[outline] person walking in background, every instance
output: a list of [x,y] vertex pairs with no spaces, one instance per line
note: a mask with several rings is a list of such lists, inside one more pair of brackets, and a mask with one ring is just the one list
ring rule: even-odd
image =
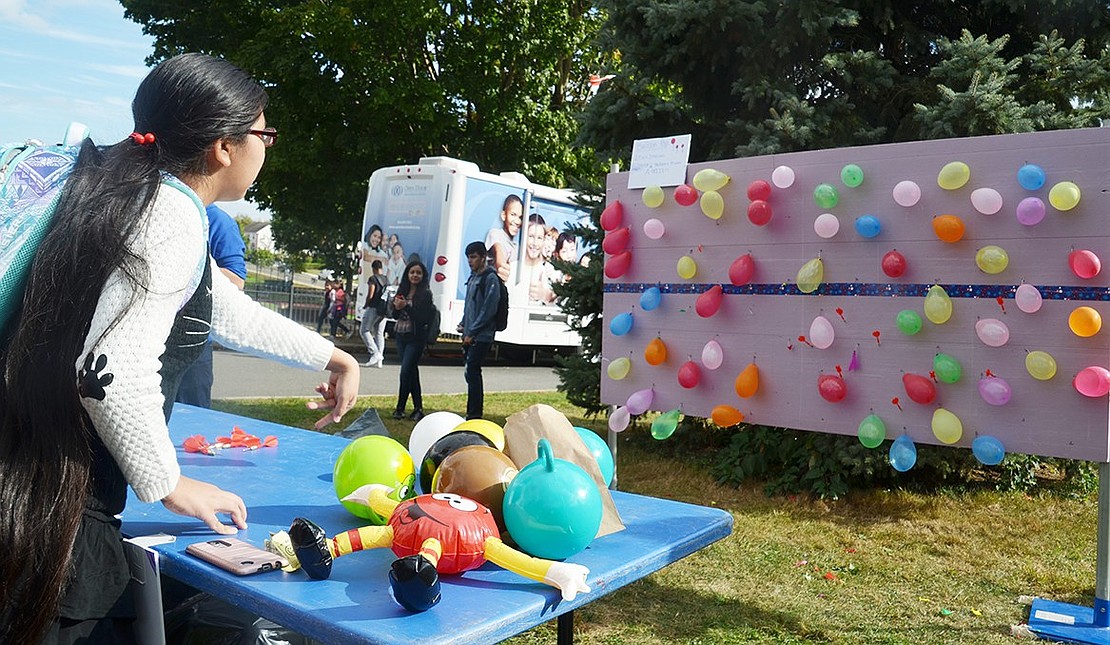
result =
[[329,309],[331,338],[338,338],[338,331],[342,330],[342,338],[346,338],[350,334],[350,330],[344,322],[348,311],[348,307],[347,296],[341,282],[337,280],[334,284],[332,291],[330,311]]
[[369,354],[369,360],[362,366],[381,368],[384,361],[384,328],[386,308],[384,297],[385,284],[382,275],[382,263],[380,259],[375,259],[370,265],[371,273],[367,278],[367,294],[362,313],[362,317],[360,325],[360,335],[367,347]]
[[504,199],[502,209],[499,215],[499,224],[491,228],[488,232],[484,242],[490,256],[490,260],[494,269],[505,283],[511,283],[513,275],[512,269],[518,252],[517,238],[523,221],[523,203],[519,195],[511,194]]
[[[204,204],[242,199],[278,135],[265,121],[267,94],[246,73],[226,61],[201,54],[183,54],[160,63],[140,83],[132,104],[135,132],[115,145],[99,147],[86,138],[75,158],[29,272],[22,301],[0,340],[0,509],[0,541],[6,553],[0,572],[0,643],[127,643],[136,640],[131,625],[136,615],[118,517],[124,510],[129,485],[141,503],[161,502],[169,511],[200,520],[214,533],[226,535],[246,528],[247,510],[239,495],[182,475],[167,425],[181,375],[196,357],[209,333],[225,346],[331,374],[309,409],[330,409],[315,427],[337,422],[354,406],[359,380],[358,362],[324,338],[249,299],[215,268],[206,251]],[[0,199],[0,220],[9,217],[10,204]],[[64,299],[56,293],[58,283],[67,285]]]
[[482,366],[494,339],[494,322],[501,294],[498,274],[487,264],[487,249],[482,241],[474,241],[467,245],[465,251],[471,274],[467,280],[462,321],[460,325],[464,355],[464,376],[468,385],[466,419],[479,419],[483,417],[484,393]]
[[332,305],[334,301],[333,283],[330,279],[325,281],[325,287],[323,293],[323,301],[317,317],[316,329],[317,333],[322,333],[323,323],[328,320]]
[[[206,212],[209,224],[209,253],[222,273],[240,290],[244,288],[247,271],[245,256],[245,245],[237,222],[216,204],[207,206]],[[199,357],[184,374],[177,393],[176,401],[205,408],[211,408],[211,391],[213,383],[213,348],[210,341],[205,344]]]
[[424,263],[414,260],[405,267],[405,277],[391,301],[389,310],[395,320],[394,334],[401,363],[397,404],[393,416],[394,420],[403,418],[408,399],[412,397],[413,411],[409,418],[419,421],[424,415],[419,374],[419,361],[424,351],[428,325],[432,316],[433,302],[429,287],[428,273]]

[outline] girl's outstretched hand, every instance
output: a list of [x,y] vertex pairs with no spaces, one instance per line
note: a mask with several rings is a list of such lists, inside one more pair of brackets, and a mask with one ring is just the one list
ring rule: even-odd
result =
[[315,423],[314,427],[318,430],[330,424],[341,421],[343,415],[353,408],[357,397],[360,376],[358,363],[352,356],[339,348],[335,348],[326,369],[331,373],[328,382],[316,386],[315,391],[320,394],[322,401],[310,401],[305,405],[311,410],[330,410],[330,413]]

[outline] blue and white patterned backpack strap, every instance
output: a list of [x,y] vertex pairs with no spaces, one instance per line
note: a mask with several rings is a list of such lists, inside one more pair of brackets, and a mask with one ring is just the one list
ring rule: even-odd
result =
[[[197,208],[202,225],[202,229],[206,245],[208,240],[209,223],[205,207],[195,192],[180,180],[171,174],[162,172],[162,183],[180,191],[191,199]],[[188,287],[183,294],[182,300],[178,305],[179,310],[186,304],[199,285],[203,278],[205,266],[209,259],[209,255],[206,251],[192,275]]]

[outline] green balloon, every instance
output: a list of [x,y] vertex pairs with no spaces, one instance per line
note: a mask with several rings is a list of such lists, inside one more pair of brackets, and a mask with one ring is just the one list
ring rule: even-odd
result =
[[875,448],[882,444],[886,437],[886,430],[885,425],[881,418],[874,414],[870,414],[862,420],[858,428],[858,436],[861,444],[870,449]]
[[859,186],[863,183],[864,175],[863,170],[857,164],[846,164],[841,171],[841,178],[843,183],[848,187],[854,188]]
[[817,205],[821,208],[826,209],[830,209],[834,207],[838,204],[839,198],[838,192],[836,188],[830,184],[823,183],[816,186],[814,190],[814,198]]
[[896,324],[899,330],[904,334],[910,336],[917,334],[922,329],[922,320],[919,314],[912,310],[901,310],[896,317]]
[[962,374],[962,369],[960,364],[957,359],[944,353],[938,353],[934,358],[934,372],[938,380],[942,382],[951,384],[959,381]]
[[680,410],[676,408],[668,412],[663,413],[654,419],[651,426],[651,433],[653,437],[658,440],[663,440],[669,438],[674,432],[680,420],[681,415]]

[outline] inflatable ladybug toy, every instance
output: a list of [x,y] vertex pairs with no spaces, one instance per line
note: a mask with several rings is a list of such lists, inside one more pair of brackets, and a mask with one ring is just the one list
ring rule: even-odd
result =
[[578,592],[589,593],[586,581],[589,571],[585,566],[534,558],[503,543],[493,515],[488,508],[468,498],[449,493],[428,494],[400,502],[388,498],[389,488],[373,484],[359,488],[343,500],[364,504],[389,520],[385,526],[365,526],[330,537],[317,525],[305,518],[296,518],[288,532],[275,533],[267,543],[269,549],[286,557],[293,569],[300,566],[313,579],[328,579],[335,558],[366,549],[388,547],[399,557],[391,565],[389,578],[395,600],[407,610],[416,612],[428,610],[440,601],[439,574],[457,574],[476,568],[489,561],[513,572],[560,589],[565,600],[572,601]]

